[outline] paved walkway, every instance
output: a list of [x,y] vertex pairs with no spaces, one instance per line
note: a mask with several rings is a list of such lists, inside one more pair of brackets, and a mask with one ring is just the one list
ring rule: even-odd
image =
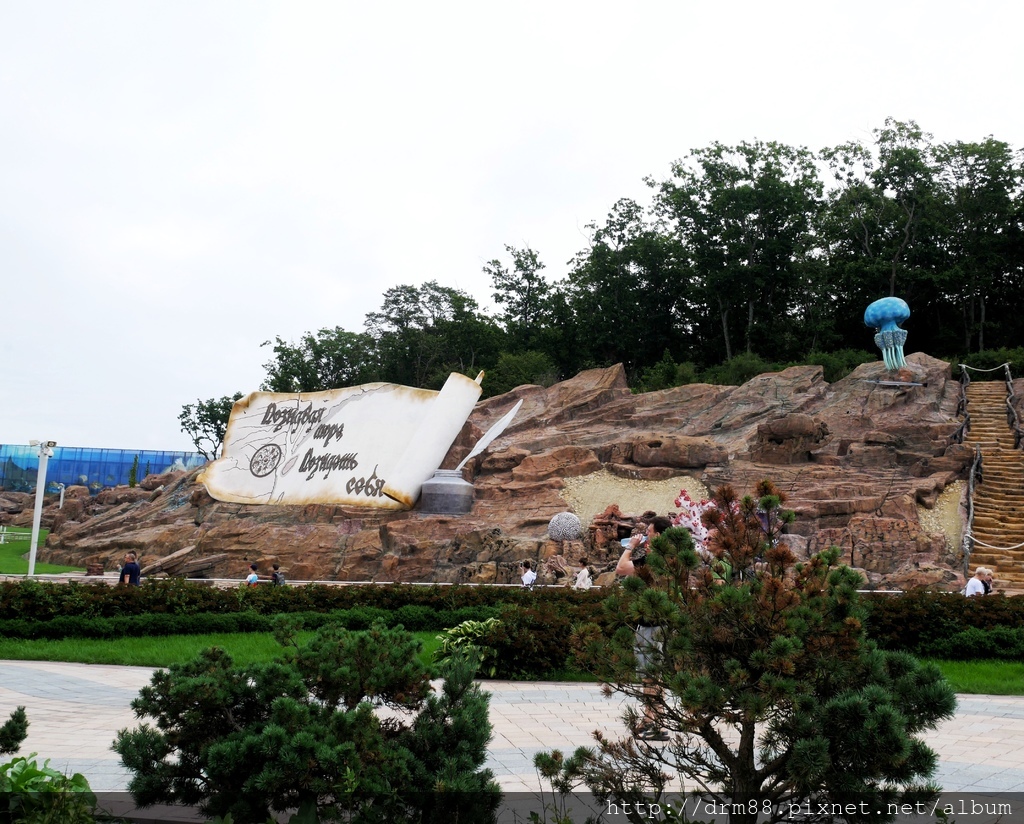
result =
[[[17,705],[26,706],[30,727],[21,754],[36,752],[61,771],[83,773],[97,792],[119,792],[125,790],[129,777],[110,747],[118,730],[139,723],[128,706],[141,687],[150,682],[151,668],[40,662],[0,661],[0,720],[4,720]],[[487,764],[505,791],[535,793],[541,788],[532,764],[535,753],[558,748],[569,754],[578,746],[592,744],[592,732],[598,728],[613,736],[623,733],[621,717],[625,705],[623,697],[604,698],[595,684],[483,682],[492,696],[490,716],[494,731]],[[988,793],[1024,792],[1024,697],[960,695],[956,716],[925,736],[940,756],[937,782],[948,792]]]

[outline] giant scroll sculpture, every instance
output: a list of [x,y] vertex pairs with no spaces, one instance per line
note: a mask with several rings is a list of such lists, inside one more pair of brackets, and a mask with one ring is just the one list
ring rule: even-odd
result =
[[216,500],[252,504],[293,504],[328,503],[402,509],[414,506],[423,483],[437,470],[480,396],[482,374],[475,380],[453,372],[440,391],[422,390],[383,382],[317,393],[288,394],[255,392],[235,403],[225,435],[223,457],[209,464],[198,479]]
[[897,325],[910,317],[910,310],[908,304],[900,298],[888,297],[878,300],[869,305],[865,311],[864,320],[866,325],[875,329],[874,343],[881,349],[887,370],[896,371],[906,366],[903,349],[908,333]]

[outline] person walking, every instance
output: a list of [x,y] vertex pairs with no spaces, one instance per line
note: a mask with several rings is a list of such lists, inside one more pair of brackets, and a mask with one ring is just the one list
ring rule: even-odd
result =
[[137,555],[134,551],[130,551],[124,557],[124,564],[121,569],[120,576],[120,583],[133,586],[140,586],[141,572],[141,568],[137,561]]
[[592,584],[592,578],[588,566],[588,559],[585,557],[580,560],[580,568],[577,573],[573,585],[573,589],[582,590],[587,590],[591,588]]
[[967,597],[972,597],[987,594],[986,585],[986,577],[990,572],[986,567],[978,566],[973,577],[969,579],[962,593]]
[[521,567],[523,570],[522,579],[522,586],[525,588],[532,589],[536,580],[536,572],[532,569],[530,560],[527,560],[522,563]]
[[256,563],[251,563],[249,566],[249,573],[245,580],[245,584],[249,586],[256,586],[259,582],[258,571],[258,567]]
[[[643,704],[643,718],[637,734],[644,740],[667,741],[670,736],[659,726],[654,707],[663,700],[663,690],[650,676],[649,668],[662,649],[661,627],[640,622],[635,629],[635,652],[637,663],[637,673],[643,684],[644,697]],[[652,541],[672,526],[670,519],[663,516],[656,516],[648,525],[645,535],[635,535],[630,538],[624,549],[616,566],[616,574],[623,577],[637,576],[648,586],[654,585],[654,577],[647,564],[646,557]]]

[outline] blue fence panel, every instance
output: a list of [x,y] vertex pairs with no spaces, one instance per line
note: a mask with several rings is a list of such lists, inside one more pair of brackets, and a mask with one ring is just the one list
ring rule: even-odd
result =
[[[87,486],[93,494],[104,488],[128,484],[133,465],[138,458],[136,478],[139,482],[148,474],[158,474],[173,470],[190,470],[205,463],[205,459],[197,452],[89,448],[56,446],[48,462],[46,476],[47,491],[56,491],[58,484]],[[38,447],[23,445],[0,445],[0,489],[31,492],[35,490],[39,462]]]

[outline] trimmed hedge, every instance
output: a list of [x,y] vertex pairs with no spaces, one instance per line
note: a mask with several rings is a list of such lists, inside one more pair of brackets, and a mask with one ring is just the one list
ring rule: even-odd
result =
[[576,622],[599,620],[601,597],[596,591],[579,592],[566,588],[528,590],[504,587],[376,585],[279,587],[269,585],[221,590],[181,580],[166,579],[148,582],[139,587],[112,587],[89,584],[59,584],[29,580],[0,584],[0,632],[4,637],[33,639],[88,638],[272,631],[274,616],[293,615],[305,629],[315,629],[331,621],[352,629],[368,629],[376,620],[412,631],[438,630],[458,625],[464,621],[502,617],[504,628],[495,643],[522,674],[538,677],[548,670],[564,666],[570,625]]
[[[999,628],[1024,629],[1024,596],[1007,597],[1002,595],[967,598],[956,593],[940,593],[920,590],[907,592],[898,596],[867,595],[865,599],[869,607],[867,626],[868,635],[884,649],[905,651],[925,655],[935,655],[938,642],[949,641],[967,630],[989,631]],[[968,657],[981,658],[993,656],[980,652]]]
[[[423,586],[403,584],[334,586],[317,584],[278,587],[270,585],[221,589],[179,579],[148,580],[140,587],[113,586],[76,583],[62,584],[32,580],[0,582],[0,620],[27,619],[46,621],[59,617],[108,617],[162,614],[183,615],[253,612],[264,615],[304,612],[333,612],[361,607],[374,607],[391,613],[407,608],[403,614],[409,621],[408,628],[428,614],[467,607],[497,607],[504,604],[530,605],[539,601],[556,604],[571,611],[578,606],[600,603],[600,591],[578,591],[563,587],[528,590],[517,587]],[[415,606],[428,612],[416,612]]]
[[[135,587],[59,584],[31,580],[0,583],[0,633],[9,638],[116,638],[128,636],[271,631],[273,615],[292,614],[309,630],[336,621],[351,629],[364,629],[377,620],[415,631],[445,629],[466,621],[500,617],[501,624],[485,641],[497,653],[500,677],[540,677],[565,665],[573,626],[592,623],[609,630],[601,605],[606,593],[558,588],[527,590],[509,587],[377,585],[278,587],[268,585],[221,590],[185,581],[167,578]],[[895,596],[866,594],[868,633],[882,648],[946,658],[1014,657],[1020,653],[1024,628],[1024,596],[965,598],[957,594],[914,591]]]
[[988,629],[971,628],[958,632],[949,638],[939,639],[928,644],[921,650],[922,654],[931,657],[948,660],[1001,659],[1017,661],[1024,660],[1024,628],[1014,628],[998,626]]
[[[79,616],[57,617],[47,621],[24,619],[0,619],[0,636],[8,638],[39,639],[83,638],[121,638],[133,636],[158,636],[221,633],[272,632],[277,615],[246,611],[237,613],[156,614],[133,616],[98,617]],[[498,608],[483,606],[434,611],[421,607],[404,607],[393,612],[374,607],[360,607],[330,612],[312,612],[290,613],[302,629],[310,630],[334,623],[353,630],[368,629],[374,622],[381,621],[390,627],[401,625],[410,631],[433,630],[455,625],[466,620],[481,620],[498,615]]]

